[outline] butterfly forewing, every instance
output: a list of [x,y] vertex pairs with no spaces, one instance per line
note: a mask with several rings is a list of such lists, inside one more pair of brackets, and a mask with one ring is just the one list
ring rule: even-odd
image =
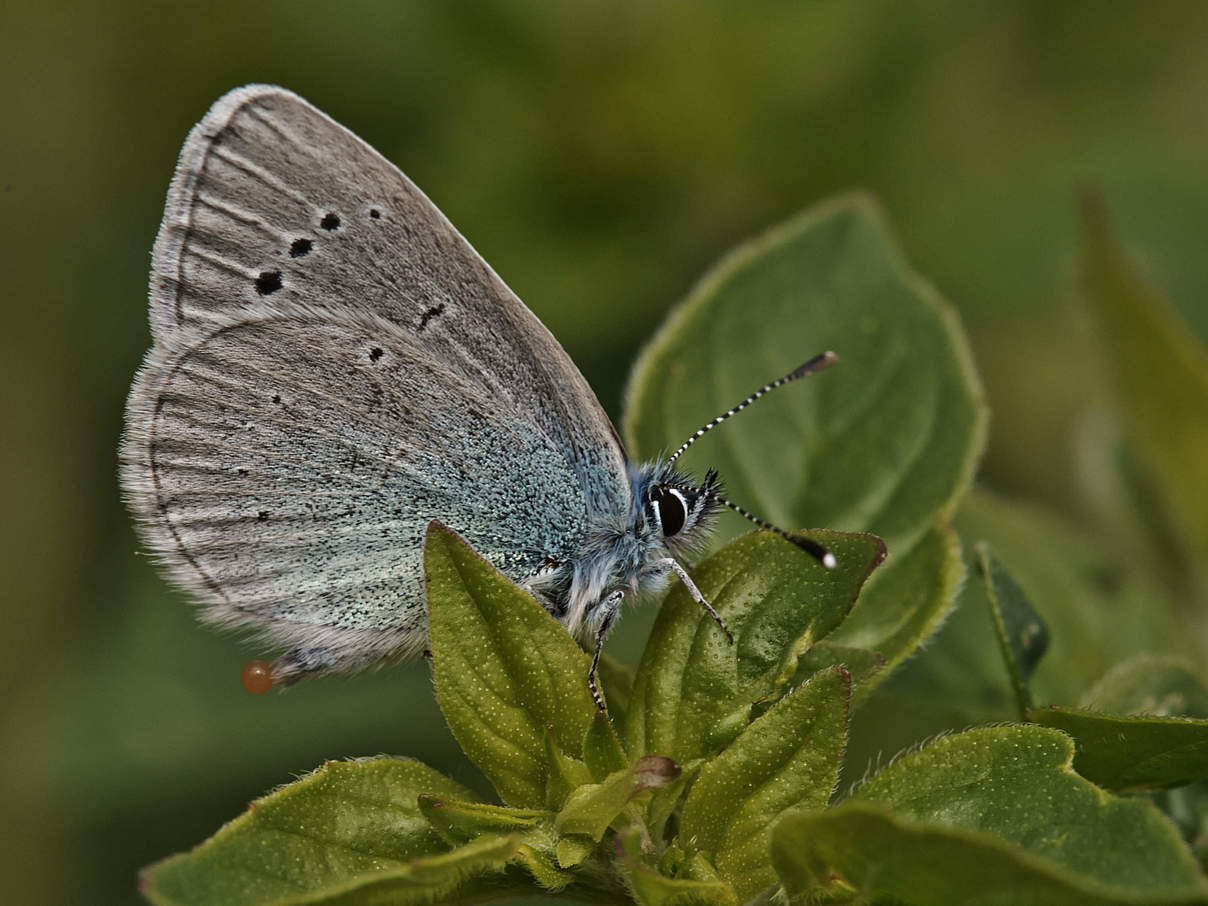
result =
[[171,343],[182,327],[235,321],[256,301],[290,301],[324,309],[367,311],[423,335],[433,355],[478,378],[505,408],[537,424],[571,457],[596,510],[604,512],[621,505],[614,488],[624,486],[625,462],[619,439],[591,390],[555,339],[410,180],[361,139],[291,92],[272,86],[247,86],[222,97],[191,133],[181,154],[153,257],[151,320],[157,343]]

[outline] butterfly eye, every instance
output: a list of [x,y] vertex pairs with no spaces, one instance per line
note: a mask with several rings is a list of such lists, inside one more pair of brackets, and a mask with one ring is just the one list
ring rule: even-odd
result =
[[677,489],[660,487],[653,492],[652,501],[657,503],[661,526],[664,537],[669,537],[678,533],[684,526],[687,515],[687,507],[683,496]]

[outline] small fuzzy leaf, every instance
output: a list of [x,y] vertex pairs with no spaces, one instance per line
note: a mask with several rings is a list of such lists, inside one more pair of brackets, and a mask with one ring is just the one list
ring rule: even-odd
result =
[[1028,717],[1036,723],[1062,730],[1074,738],[1077,749],[1073,765],[1077,772],[1099,786],[1122,792],[1165,788],[1208,779],[1208,720],[1172,717],[1121,717],[1063,708],[1035,708]]
[[452,844],[459,845],[483,835],[504,835],[513,834],[521,838],[539,828],[544,823],[552,825],[553,813],[541,810],[519,809],[476,802],[469,802],[449,797],[423,793],[418,799],[420,810],[433,828]]
[[721,879],[703,857],[675,859],[676,875],[671,877],[645,861],[639,831],[631,830],[617,835],[614,844],[617,866],[629,887],[635,901],[640,906],[737,906],[739,901],[732,888]]
[[609,826],[636,795],[645,790],[665,787],[680,777],[680,767],[670,759],[659,756],[644,756],[631,768],[622,768],[597,784],[585,784],[574,789],[556,818],[556,827],[561,834],[584,835],[598,842]]
[[602,781],[609,775],[626,767],[629,762],[609,715],[604,712],[598,712],[584,742],[584,762],[595,781]]
[[574,881],[574,874],[559,867],[550,856],[528,844],[522,844],[517,847],[517,851],[513,861],[524,867],[541,888],[552,893],[561,890]]
[[822,672],[777,702],[767,713],[751,723],[729,747],[705,765],[685,801],[679,834],[708,857],[742,902],[750,899],[777,880],[768,854],[772,827],[785,811],[798,807],[823,808],[830,799],[837,779],[845,740],[851,688],[848,672],[839,666]]
[[590,658],[532,596],[518,588],[447,529],[434,521],[429,527],[425,548],[428,612],[437,699],[452,731],[466,753],[490,780],[506,804],[525,807],[544,807],[552,768],[548,746],[570,758],[580,758],[584,738],[597,713],[587,685]]
[[596,842],[589,836],[563,836],[557,842],[555,851],[557,864],[563,868],[571,868],[581,863],[591,852],[595,848]]
[[1002,565],[987,542],[979,542],[976,550],[978,567],[986,588],[986,595],[999,644],[1013,687],[1021,718],[1025,718],[1033,704],[1028,684],[1035,667],[1048,649],[1049,641],[1047,626],[1031,605],[1024,591]]
[[310,775],[263,798],[191,852],[172,857],[147,869],[142,878],[142,890],[153,903],[177,906],[237,906],[275,901],[306,891],[320,893],[409,865],[411,861],[444,852],[449,846],[422,814],[417,797],[426,793],[470,801],[470,791],[418,762],[399,759],[377,759],[328,763]]
[[546,737],[546,755],[550,770],[547,776],[546,802],[562,806],[572,791],[584,784],[591,783],[594,778],[585,762],[567,755],[559,749],[557,742],[552,732],[547,732]]
[[885,669],[886,659],[882,653],[865,648],[845,646],[824,641],[815,645],[800,659],[797,673],[794,680],[807,678],[822,670],[832,666],[842,666],[849,672],[853,689],[857,689],[864,683],[872,680],[874,675]]

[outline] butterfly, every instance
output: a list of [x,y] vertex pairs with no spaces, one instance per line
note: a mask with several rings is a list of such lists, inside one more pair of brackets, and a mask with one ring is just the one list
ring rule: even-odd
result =
[[[121,483],[144,539],[175,583],[192,593],[206,622],[254,630],[287,649],[271,666],[271,682],[285,686],[307,675],[351,671],[422,651],[428,642],[422,548],[428,523],[439,520],[539,601],[575,637],[596,647],[588,682],[602,708],[595,679],[602,643],[625,598],[658,590],[675,575],[729,634],[680,562],[707,541],[719,507],[726,506],[771,529],[723,497],[717,473],[710,471],[699,481],[676,469],[676,459],[696,438],[764,393],[833,363],[833,353],[817,356],[706,425],[669,458],[633,464],[594,393],[557,341],[409,179],[367,144],[298,96],[279,87],[252,84],[222,96],[191,132],[181,152],[153,253],[149,298],[153,342],[129,393],[121,455]],[[830,566],[834,557],[812,541],[782,533]]]

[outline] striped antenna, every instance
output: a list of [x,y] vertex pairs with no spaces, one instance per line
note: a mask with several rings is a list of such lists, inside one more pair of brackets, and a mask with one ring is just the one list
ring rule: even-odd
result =
[[[837,362],[838,356],[830,350],[816,356],[786,375],[760,388],[734,407],[710,421],[698,430],[676,450],[668,460],[668,464],[672,463],[699,438],[767,393],[800,378],[813,374]],[[753,515],[742,507],[707,489],[708,496],[760,527],[784,538],[813,556],[827,569],[835,569],[836,559],[832,553],[820,544],[806,537],[793,535]]]
[[787,540],[813,556],[827,569],[834,569],[837,563],[833,553],[808,537],[793,535],[755,516],[740,506],[714,493],[709,493],[710,498],[722,504],[754,524]]
[[668,465],[672,464],[698,439],[710,430],[742,410],[767,393],[800,378],[813,374],[837,362],[839,357],[830,350],[816,356],[786,375],[760,388],[734,407],[705,424],[683,443],[669,458]]

